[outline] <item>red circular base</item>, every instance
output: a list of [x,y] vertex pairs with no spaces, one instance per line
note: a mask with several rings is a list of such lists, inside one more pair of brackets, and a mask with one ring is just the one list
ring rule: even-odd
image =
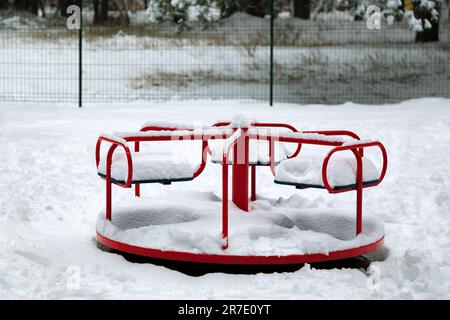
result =
[[203,254],[175,251],[165,251],[157,249],[136,246],[112,240],[103,236],[97,232],[97,241],[101,244],[109,248],[121,252],[141,256],[166,260],[201,263],[218,264],[243,265],[265,265],[288,264],[294,264],[311,263],[345,259],[369,253],[381,247],[384,242],[384,237],[373,243],[359,247],[344,250],[329,252],[329,254],[310,254],[278,256],[250,256],[207,254]]

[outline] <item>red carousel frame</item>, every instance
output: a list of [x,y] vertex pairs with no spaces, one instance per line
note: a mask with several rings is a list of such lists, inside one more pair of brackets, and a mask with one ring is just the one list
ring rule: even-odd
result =
[[[240,129],[240,133],[231,142],[222,155],[222,248],[225,254],[208,254],[173,251],[164,251],[159,249],[137,246],[113,240],[97,232],[96,237],[98,242],[108,248],[125,253],[159,259],[176,261],[215,264],[255,265],[295,264],[319,262],[343,259],[363,255],[380,248],[384,242],[384,236],[372,243],[353,248],[329,252],[328,254],[294,254],[282,256],[250,256],[232,255],[225,253],[229,245],[228,232],[228,173],[230,152],[233,152],[233,159],[239,159],[231,163],[232,171],[232,202],[242,210],[248,212],[249,194],[248,186],[249,168],[251,168],[251,200],[256,200],[256,170],[255,165],[249,165],[249,140],[264,140],[269,142],[270,169],[275,175],[274,147],[276,142],[290,143],[297,144],[297,148],[288,158],[297,157],[303,144],[319,145],[332,147],[322,163],[322,177],[325,188],[329,193],[334,194],[352,191],[356,191],[356,236],[362,232],[363,188],[377,186],[384,179],[387,169],[387,153],[383,145],[377,141],[345,144],[342,139],[319,139],[317,135],[321,135],[325,137],[350,137],[356,140],[360,140],[359,136],[348,130],[306,131],[299,132],[294,126],[283,123],[252,123],[247,127],[240,127],[234,126],[229,122],[220,122],[215,124],[210,128],[230,128],[229,132],[211,133],[199,133],[192,129],[180,126],[166,126],[150,125],[142,127],[141,132],[160,131],[158,135],[150,135],[132,134],[119,138],[108,136],[100,136],[97,141],[96,148],[96,163],[98,168],[100,161],[101,142],[107,142],[111,144],[106,157],[106,174],[103,178],[106,182],[106,219],[111,220],[112,216],[112,184],[125,188],[131,188],[132,184],[133,163],[131,152],[127,143],[134,143],[134,151],[139,152],[141,142],[162,141],[198,140],[202,141],[201,164],[193,176],[193,180],[202,173],[206,166],[207,155],[212,154],[207,141],[219,139],[229,139]],[[327,170],[328,164],[334,153],[351,150],[356,159],[356,186],[337,190],[330,186],[327,176]],[[383,162],[381,173],[377,181],[369,184],[363,183],[363,175],[362,160],[365,148],[378,147],[381,151]],[[114,151],[119,147],[124,148],[128,164],[128,173],[127,180],[123,183],[111,180],[111,168]],[[292,131],[291,135],[276,135],[255,133],[252,129],[261,127],[272,128],[283,128]],[[140,197],[140,184],[135,182],[135,196]],[[184,131],[184,133],[173,135],[175,131]]]

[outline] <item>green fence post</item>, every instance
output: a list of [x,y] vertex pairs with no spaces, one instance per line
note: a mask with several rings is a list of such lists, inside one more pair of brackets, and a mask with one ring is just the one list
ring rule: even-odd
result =
[[78,105],[80,109],[82,106],[82,42],[83,34],[82,27],[83,23],[82,14],[82,0],[80,0],[80,20],[79,39],[79,71],[78,69],[79,76],[78,91],[79,89],[78,96]]
[[274,0],[271,0],[270,3],[270,106],[273,106],[273,84],[274,86],[273,72],[274,56],[273,58],[274,52]]

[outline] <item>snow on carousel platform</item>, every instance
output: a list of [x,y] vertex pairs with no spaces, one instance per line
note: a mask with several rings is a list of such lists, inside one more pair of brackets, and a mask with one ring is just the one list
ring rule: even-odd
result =
[[[103,246],[123,253],[165,260],[210,264],[241,265],[279,265],[309,263],[343,259],[362,255],[382,247],[384,239],[383,223],[375,216],[363,215],[363,189],[379,185],[387,172],[387,152],[379,141],[363,141],[354,133],[344,130],[300,132],[289,124],[249,122],[239,117],[232,122],[219,122],[209,127],[195,128],[189,125],[148,123],[139,131],[100,136],[97,143],[96,158],[99,176],[106,180],[106,208],[99,215],[97,223],[97,241]],[[324,189],[331,194],[346,192],[356,192],[356,213],[343,210],[302,207],[296,199],[283,201],[256,196],[258,166],[269,166],[274,176],[274,183],[291,185],[298,189],[315,188]],[[156,197],[149,195],[141,198],[140,185],[144,183],[187,183],[200,175],[206,167],[208,155],[211,155],[211,162],[222,167],[222,196],[207,192],[183,192]],[[141,145],[153,142],[200,141],[202,146],[198,164],[177,161],[159,152],[141,151]],[[128,188],[134,187],[135,199],[112,204],[112,185]],[[382,164],[376,164],[364,155],[364,149],[376,148],[382,153]],[[327,151],[323,156],[300,152],[304,144]],[[229,202],[229,171],[231,171],[231,198]],[[107,152],[102,152],[102,143],[108,144]]]

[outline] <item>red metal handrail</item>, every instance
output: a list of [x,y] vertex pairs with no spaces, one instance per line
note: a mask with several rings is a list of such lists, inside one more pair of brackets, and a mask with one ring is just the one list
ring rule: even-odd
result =
[[[107,221],[112,219],[112,183],[122,187],[127,188],[131,186],[132,182],[133,165],[132,160],[131,153],[127,145],[121,141],[113,139],[108,137],[100,136],[97,141],[96,148],[96,164],[98,169],[100,162],[100,151],[101,143],[104,141],[111,143],[111,147],[109,149],[107,154],[106,165],[106,217]],[[128,174],[126,182],[123,184],[117,181],[111,181],[111,176],[112,158],[114,152],[119,145],[124,148],[127,159]]]
[[[193,175],[194,180],[197,177],[202,173],[206,166],[206,160],[208,152],[207,151],[209,149],[208,142],[207,140],[203,140],[202,143],[202,160],[200,165],[196,172]],[[205,152],[206,150],[206,155],[205,156]]]
[[[263,127],[272,128],[270,127],[277,128],[285,128],[290,130],[293,132],[298,132],[298,131],[294,126],[284,123],[280,123],[260,122],[254,122],[249,125],[252,127]],[[299,142],[297,148],[291,155],[287,156],[288,159],[296,157],[300,153],[302,145]],[[231,122],[218,122],[212,125],[214,127],[230,126]],[[269,155],[270,153],[270,144],[269,146]]]
[[155,131],[176,131],[181,130],[188,131],[192,131],[194,130],[190,128],[172,127],[163,126],[153,125],[148,125],[143,127],[139,130],[142,132]]
[[[202,173],[206,166],[206,160],[207,154],[211,154],[212,153],[209,147],[208,140],[209,139],[203,139],[202,148],[202,161],[198,169],[194,174],[193,177],[196,178]],[[176,127],[161,126],[155,125],[148,125],[143,127],[140,131],[144,132],[153,131],[176,131],[181,130],[192,131],[194,130],[190,128]],[[140,146],[139,145],[139,141],[135,141],[135,149],[139,150]],[[206,154],[205,156],[205,152],[206,150]]]
[[315,145],[330,146],[340,146],[346,142],[342,141],[332,141],[322,140],[310,138],[301,138],[295,137],[277,136],[267,135],[255,134],[250,134],[248,135],[250,139],[267,140],[276,139],[280,142],[293,143],[298,143]]
[[231,125],[231,122],[224,121],[222,122],[218,122],[212,125],[212,127],[220,127],[227,126]]
[[127,179],[125,183],[121,183],[114,181],[113,183],[122,187],[127,188],[131,186],[132,180],[133,166],[131,154],[130,150],[128,146],[122,142],[105,136],[100,136],[97,141],[96,148],[96,165],[98,169],[100,162],[100,149],[102,141],[108,142],[112,144],[108,151],[106,165],[106,179],[110,178],[111,169],[112,161],[112,157],[115,150],[118,146],[122,147],[124,149],[127,159],[128,170]]
[[322,134],[328,136],[348,136],[353,138],[357,140],[360,140],[360,137],[355,133],[351,131],[345,130],[315,130],[311,131],[301,131],[304,133],[315,133]]
[[[126,142],[135,142],[135,151],[139,152],[141,142],[162,141],[182,141],[184,140],[189,141],[198,140],[202,140],[202,158],[200,166],[197,170],[193,175],[194,178],[198,177],[206,167],[206,161],[208,148],[208,139],[224,139],[228,138],[228,134],[199,134],[193,133],[191,134],[169,135],[143,136],[135,135],[125,136],[121,138]],[[99,162],[100,152],[100,145],[102,141],[108,141],[122,146],[126,148],[127,158],[131,164],[131,154],[127,146],[120,142],[106,137],[100,137],[97,143],[96,150],[96,161],[98,166]],[[128,187],[132,183],[128,181],[126,185],[114,183],[121,186]],[[166,128],[160,127],[161,130],[157,131],[165,131]],[[175,129],[170,131],[176,131]]]
[[[322,178],[324,185],[328,192],[333,193],[341,193],[357,189],[355,188],[349,188],[341,189],[337,190],[330,186],[327,176],[327,172],[328,164],[330,159],[334,153],[348,150],[352,151],[355,156],[357,160],[357,172],[360,166],[362,167],[362,156],[359,150],[370,147],[377,147],[381,150],[383,158],[383,166],[379,177],[375,183],[367,184],[362,186],[362,188],[372,187],[377,185],[381,183],[385,176],[387,169],[388,159],[386,150],[382,143],[375,141],[366,143],[356,144],[345,146],[339,146],[332,149],[327,155],[324,159],[322,167]],[[359,164],[359,160],[361,160],[361,164]]]
[[[361,140],[359,136],[355,133],[351,131],[347,130],[316,130],[314,131],[301,131],[304,133],[313,133],[322,134],[328,136],[348,136],[356,140]],[[362,148],[358,150],[361,154],[362,157],[363,155],[363,148]]]
[[[284,123],[268,123],[260,122],[256,122],[251,124],[251,126],[258,127],[266,127],[271,128],[269,127],[280,128],[285,128],[290,130],[293,132],[298,132],[298,131],[294,126]],[[296,157],[297,157],[301,150],[302,144],[298,143],[297,149],[290,155],[286,157],[289,159]]]
[[[245,133],[241,131],[241,134],[237,135],[234,139],[229,145],[226,149],[224,147],[222,154],[222,248],[223,250],[227,249],[229,244],[228,233],[228,162],[230,151],[235,147],[238,142],[240,137]],[[234,154],[233,163],[235,164],[237,163],[236,158],[236,154]]]
[[[330,146],[334,147],[324,159],[322,167],[322,177],[325,188],[331,193],[339,193],[353,190],[357,190],[357,234],[362,233],[362,188],[376,186],[383,180],[387,170],[387,154],[383,145],[379,142],[371,142],[345,145],[345,141],[338,139],[321,139],[314,136],[278,136],[267,134],[252,134],[247,132],[247,128],[241,128],[243,131],[234,138],[231,142],[222,152],[222,248],[227,249],[229,244],[228,235],[228,166],[230,151],[236,149],[236,145],[243,135],[248,139],[269,140],[269,156],[272,171],[275,175],[274,154],[274,145],[275,141],[297,144],[297,149],[287,158],[292,158],[298,155],[303,144]],[[207,141],[215,139],[226,139],[232,136],[239,128],[233,128],[232,133],[197,133],[191,128],[151,125],[141,128],[141,132],[156,131],[171,131],[171,133],[158,135],[132,134],[118,138],[102,136],[97,140],[96,151],[96,163],[98,168],[100,161],[100,148],[103,140],[112,144],[108,152],[106,163],[107,196],[106,217],[111,220],[111,184],[113,183],[122,187],[130,187],[132,183],[132,176],[133,166],[131,153],[126,142],[135,142],[135,152],[139,152],[141,142],[152,141],[197,140],[202,140],[202,160],[200,166],[193,175],[194,179],[205,170],[207,154],[211,152]],[[348,150],[352,151],[357,160],[356,187],[336,190],[330,186],[327,175],[328,163],[334,153]],[[383,156],[383,167],[377,181],[368,185],[363,185],[363,164],[362,160],[364,148],[379,147]],[[113,153],[119,146],[125,149],[128,165],[128,174],[126,182],[122,184],[111,181],[111,170]],[[306,134],[310,133],[321,134],[325,136],[348,136],[360,141],[359,136],[348,130],[329,130],[327,131],[302,131]],[[272,123],[256,122],[249,126],[254,127],[272,127],[285,128],[298,133],[296,128],[288,124],[282,123]],[[213,127],[229,126],[231,122],[217,122]],[[233,163],[237,163],[237,156],[235,151]],[[136,194],[138,195],[140,187],[137,183]],[[172,131],[189,131],[175,134]],[[244,166],[249,164],[247,158]],[[246,140],[246,149],[249,141]],[[248,149],[245,156],[248,157]]]
[[[192,128],[176,127],[161,126],[155,125],[147,125],[149,126],[145,126],[139,131],[143,132],[154,131],[194,131]],[[207,153],[207,154],[211,155],[212,153],[208,143],[208,139],[206,139],[206,148],[203,144],[202,157],[204,157],[205,156],[204,152],[206,149]],[[230,123],[218,123],[218,125],[213,125],[213,127],[227,126]],[[139,151],[139,142],[135,142],[135,149],[137,148]],[[212,140],[215,137],[211,137]]]
[[[363,143],[337,147],[331,150],[325,158],[322,167],[322,180],[327,191],[333,194],[356,190],[357,195],[356,204],[356,235],[362,234],[362,213],[363,191],[364,188],[376,186],[383,180],[387,169],[387,153],[383,145],[379,141]],[[337,190],[331,187],[328,181],[327,174],[328,163],[332,155],[337,152],[346,151],[348,150],[352,151],[357,161],[356,176],[356,186],[354,187]],[[363,173],[364,171],[361,150],[370,147],[379,147],[382,153],[383,159],[383,168],[377,181],[373,183],[364,185],[363,180]]]

